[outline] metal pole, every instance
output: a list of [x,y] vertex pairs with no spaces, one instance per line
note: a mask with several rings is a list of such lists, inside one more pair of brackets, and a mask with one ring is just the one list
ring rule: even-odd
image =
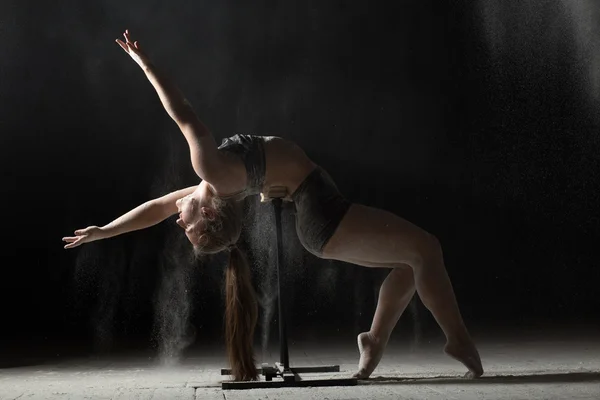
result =
[[285,303],[283,297],[283,292],[282,287],[284,279],[282,275],[282,270],[281,266],[283,259],[282,228],[281,218],[282,208],[282,201],[279,197],[272,200],[272,202],[274,207],[277,239],[277,252],[276,261],[278,285],[278,300],[279,322],[280,355],[280,362],[283,366],[285,371],[289,369],[289,358],[287,336],[285,314]]

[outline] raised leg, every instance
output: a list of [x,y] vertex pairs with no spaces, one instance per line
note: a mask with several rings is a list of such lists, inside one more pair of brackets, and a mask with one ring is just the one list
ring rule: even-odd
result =
[[447,342],[444,350],[449,355],[461,362],[469,369],[468,377],[477,377],[484,374],[478,352],[464,324],[443,260],[442,250],[436,238],[413,224],[387,211],[361,205],[355,204],[350,209],[340,224],[334,235],[324,248],[323,257],[367,266],[372,265],[396,265],[405,264],[411,267],[417,292],[425,306],[430,310],[446,336]]

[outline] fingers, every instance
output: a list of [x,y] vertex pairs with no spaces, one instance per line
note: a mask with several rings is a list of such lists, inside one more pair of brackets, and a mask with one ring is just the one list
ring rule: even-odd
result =
[[119,39],[116,39],[116,41],[121,47],[126,52],[131,55],[131,53],[137,54],[140,50],[137,44],[137,42],[135,42],[135,44],[129,42],[125,43]]
[[120,39],[116,39],[116,41],[121,47],[121,48],[129,54],[132,55],[132,53],[141,56],[142,52],[140,45],[138,41],[132,42],[130,34],[128,28],[123,35],[125,39],[125,43]]
[[77,237],[66,237],[62,240],[68,243],[64,246],[65,249],[69,249],[80,245],[84,237],[85,236],[81,236]]
[[62,241],[69,243],[75,242],[76,241],[80,241],[88,237],[88,235],[79,235],[77,236],[68,237],[64,237],[63,236]]
[[125,51],[129,52],[130,46],[134,48],[134,43],[132,43],[128,29],[126,29],[123,35],[124,39],[125,37],[125,42],[124,42],[120,39],[116,39],[116,41]]
[[120,46],[122,49],[128,53],[129,53],[129,48],[126,43],[125,43],[121,40],[120,39],[116,39],[116,41]]
[[64,246],[65,249],[70,249],[79,246],[81,243],[81,241],[79,240],[77,240]]
[[71,248],[76,246],[80,244],[81,240],[82,241],[89,236],[87,233],[88,229],[84,229],[80,229],[75,231],[74,234],[77,236],[63,237],[62,240],[63,242],[67,242],[67,245],[65,245],[65,248]]

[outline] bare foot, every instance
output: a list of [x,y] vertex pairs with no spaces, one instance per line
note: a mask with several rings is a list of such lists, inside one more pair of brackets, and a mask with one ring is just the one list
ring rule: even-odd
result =
[[444,348],[444,352],[464,365],[470,370],[464,376],[465,378],[472,379],[480,377],[484,373],[479,354],[473,342],[469,340],[466,342],[448,342]]
[[369,332],[364,332],[358,335],[357,339],[360,356],[358,367],[358,372],[352,377],[359,379],[367,379],[378,365],[381,359],[385,347],[385,343],[383,343]]

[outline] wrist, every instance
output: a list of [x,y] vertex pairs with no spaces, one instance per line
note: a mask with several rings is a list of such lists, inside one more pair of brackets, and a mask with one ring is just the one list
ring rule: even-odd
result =
[[98,228],[99,232],[99,239],[104,239],[109,238],[113,236],[115,236],[114,228],[109,226],[110,225],[106,225],[102,227],[100,227]]
[[150,61],[146,60],[139,63],[140,66],[145,73],[150,73],[154,71],[154,66]]

